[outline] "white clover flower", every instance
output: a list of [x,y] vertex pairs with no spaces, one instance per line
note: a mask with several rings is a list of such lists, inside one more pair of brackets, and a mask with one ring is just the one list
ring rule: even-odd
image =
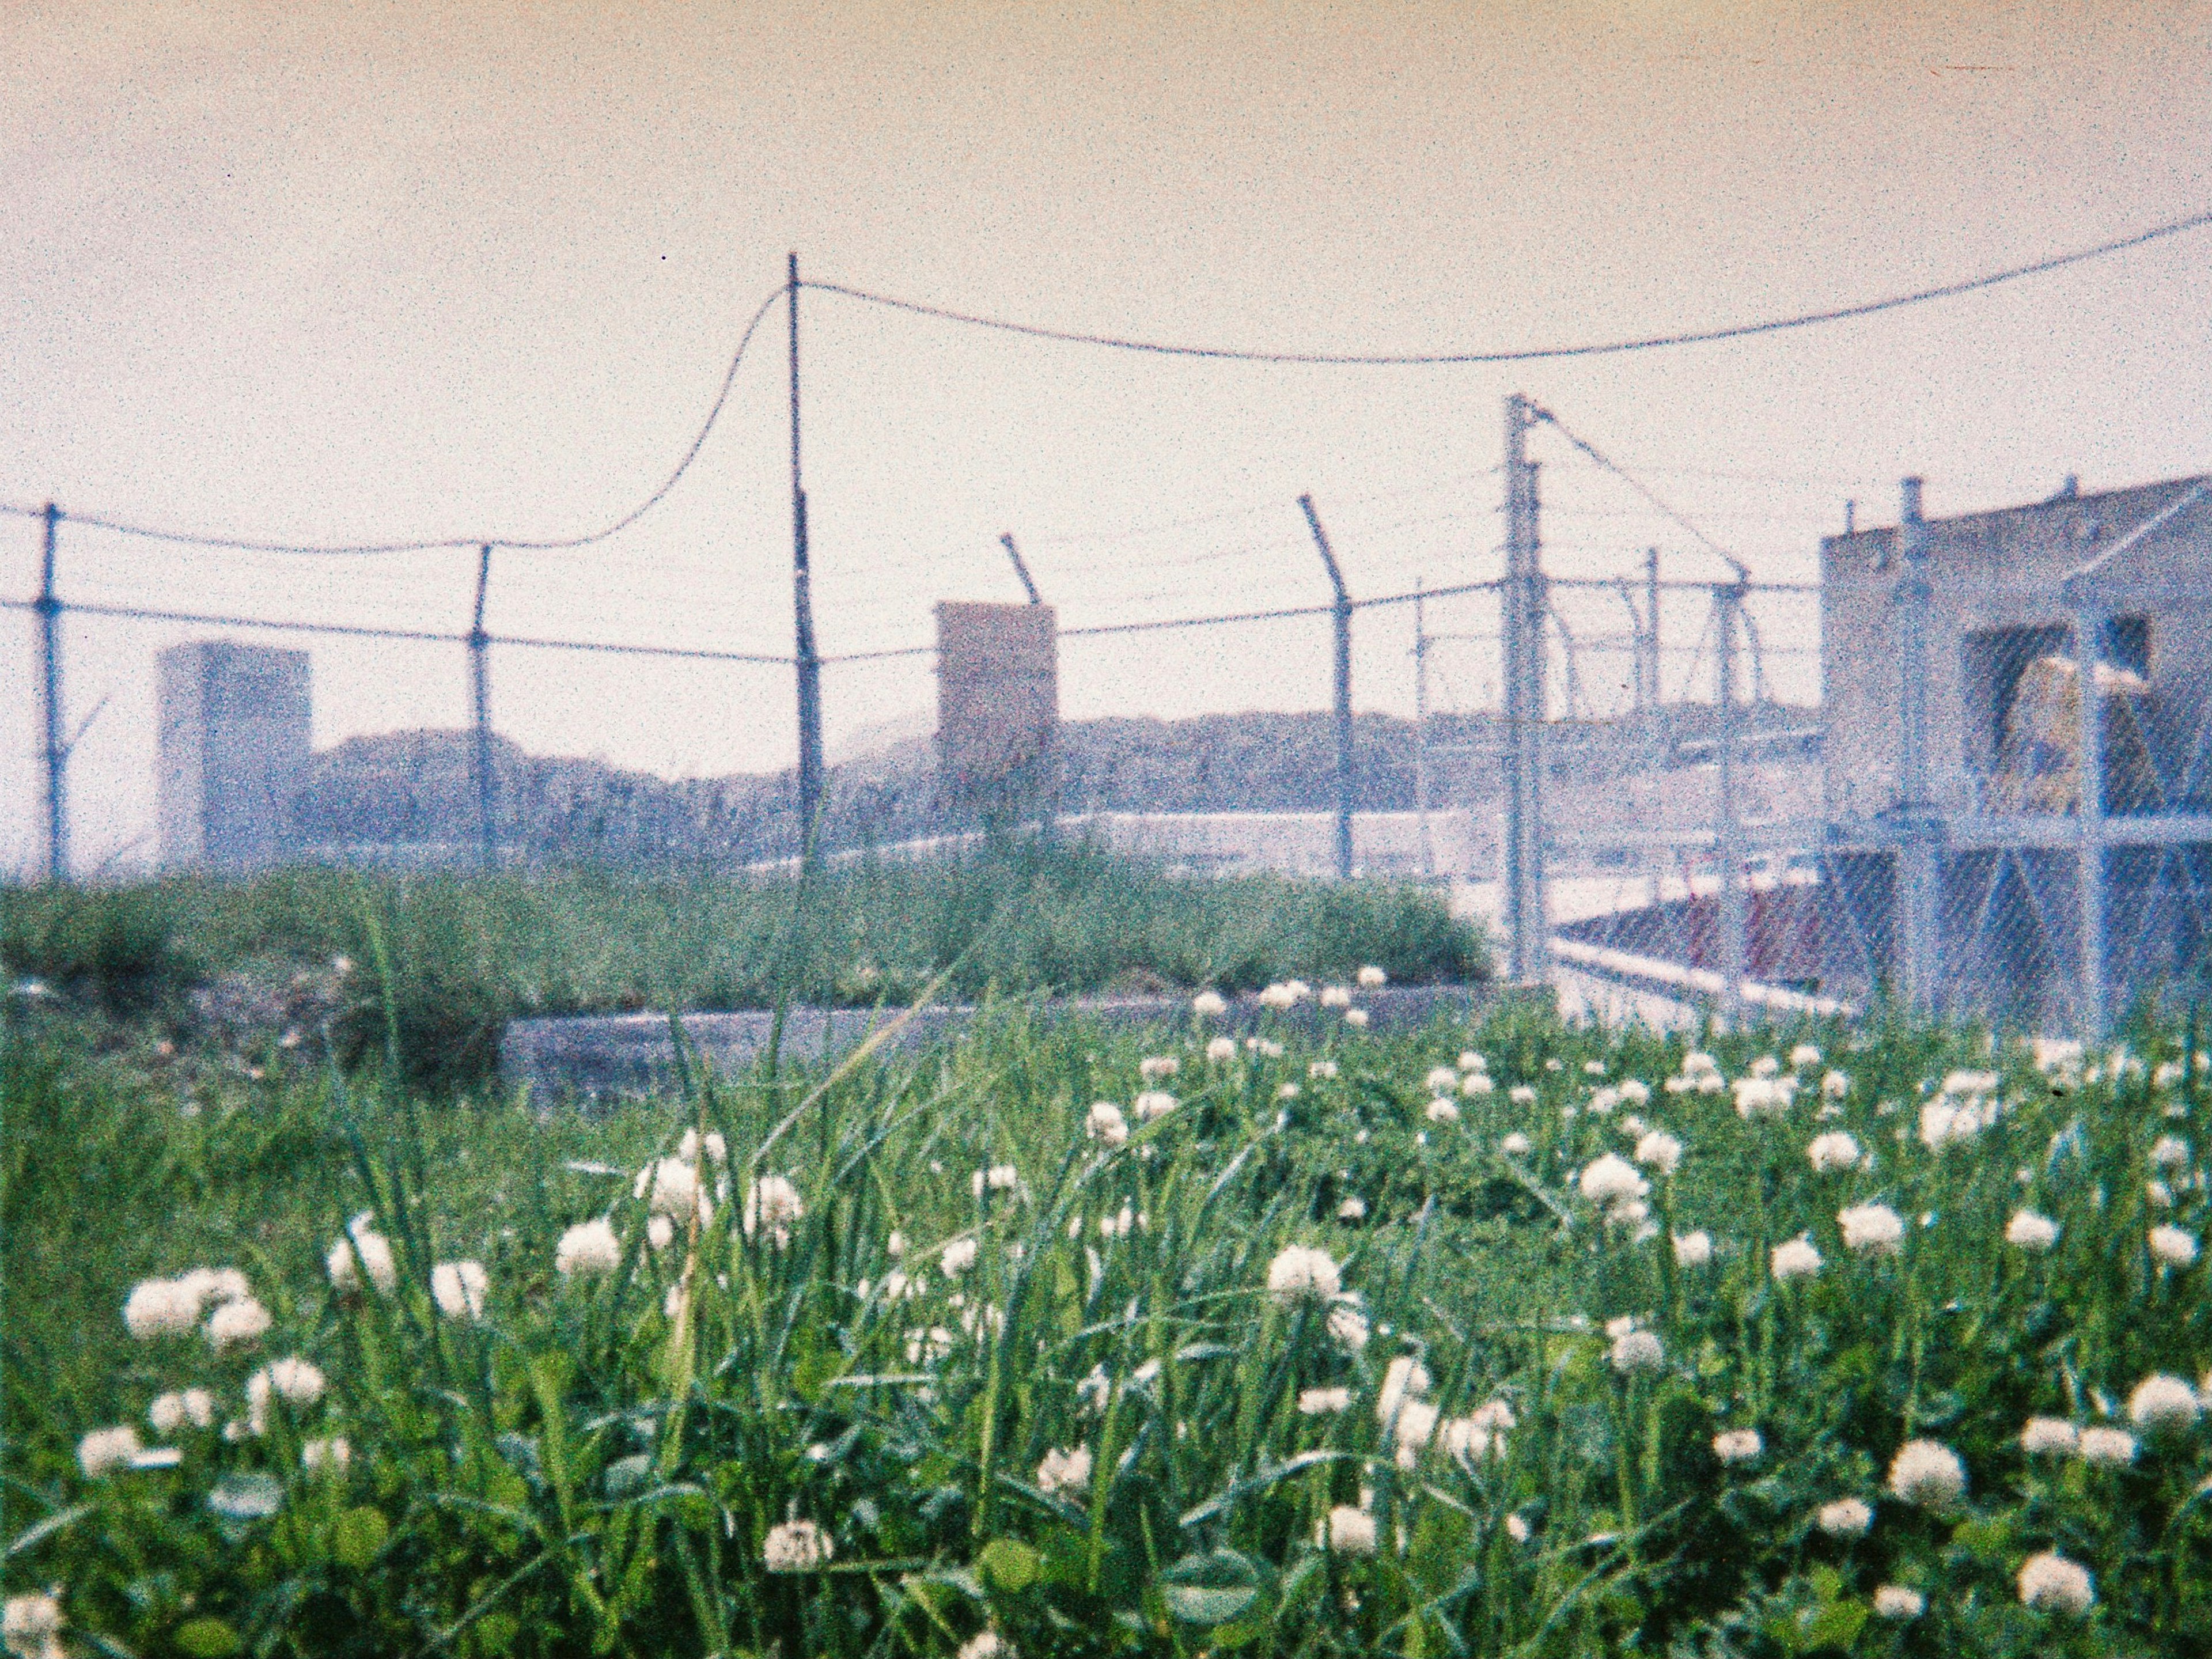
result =
[[343,1437],[309,1439],[301,1445],[301,1459],[303,1468],[311,1472],[342,1470],[349,1464],[351,1456],[349,1442]]
[[2148,1159],[2152,1165],[2160,1169],[2171,1170],[2185,1168],[2191,1162],[2191,1152],[2186,1142],[2172,1135],[2161,1136],[2150,1150]]
[[994,1629],[986,1628],[961,1645],[956,1653],[955,1659],[1019,1659],[1017,1650]]
[[1420,1453],[1433,1437],[1440,1414],[1437,1407],[1425,1401],[1409,1398],[1402,1401],[1390,1426],[1396,1443],[1395,1460],[1401,1468],[1412,1469],[1418,1466]]
[[1643,1198],[1650,1190],[1648,1183],[1632,1164],[1613,1153],[1602,1154],[1583,1170],[1577,1182],[1583,1198],[1595,1203],[1609,1206],[1625,1200]]
[[1608,1085],[1595,1090],[1587,1103],[1587,1109],[1595,1115],[1608,1115],[1620,1103],[1620,1095],[1617,1089]]
[[1832,1537],[1855,1538],[1865,1535],[1870,1529],[1874,1517],[1871,1507],[1863,1500],[1852,1497],[1823,1504],[1816,1513],[1816,1524],[1823,1533]]
[[1640,1109],[1649,1104],[1652,1092],[1649,1085],[1638,1079],[1629,1078],[1622,1080],[1617,1086],[1620,1097],[1623,1103],[1634,1108]]
[[1584,1062],[1582,1069],[1585,1075],[1593,1078],[1602,1078],[1606,1073],[1607,1067],[1602,1060],[1594,1059]]
[[1141,1059],[1139,1065],[1139,1076],[1147,1083],[1176,1075],[1180,1068],[1179,1059],[1170,1055],[1153,1055]]
[[221,1304],[209,1317],[204,1328],[207,1340],[218,1354],[253,1345],[267,1332],[272,1322],[268,1310],[256,1299],[248,1297]]
[[332,1286],[343,1293],[357,1293],[362,1288],[363,1272],[380,1293],[391,1295],[397,1283],[396,1261],[388,1238],[366,1227],[356,1225],[349,1238],[342,1238],[331,1247],[326,1260],[327,1273]]
[[1518,1105],[1528,1105],[1535,1103],[1538,1098],[1537,1091],[1532,1085],[1520,1085],[1512,1086],[1507,1092],[1510,1103]]
[[1275,1009],[1287,1009],[1294,1005],[1297,999],[1292,995],[1288,987],[1280,983],[1272,983],[1258,993],[1258,1000],[1262,1006]]
[[1339,985],[1325,985],[1320,993],[1319,1004],[1322,1008],[1349,1008],[1352,1001],[1352,991],[1349,987]]
[[134,1429],[125,1425],[93,1431],[81,1439],[76,1455],[82,1474],[87,1480],[101,1479],[115,1468],[128,1467],[142,1450],[141,1443]]
[[661,1158],[640,1173],[633,1194],[646,1199],[649,1211],[687,1224],[696,1212],[702,1223],[711,1218],[712,1204],[702,1189],[695,1165],[678,1158]]
[[1692,1050],[1685,1053],[1680,1068],[1682,1075],[1693,1078],[1705,1074],[1719,1075],[1719,1068],[1717,1061],[1711,1054],[1699,1050]]
[[1092,1474],[1093,1458],[1086,1445],[1079,1445],[1071,1450],[1048,1449],[1037,1468],[1035,1480],[1039,1491],[1050,1494],[1065,1489],[1078,1490],[1089,1486]]
[[[696,1128],[686,1128],[679,1143],[678,1156],[687,1162],[696,1162],[702,1142]],[[717,1164],[726,1161],[726,1144],[720,1133],[710,1131],[704,1136],[703,1146],[710,1159]]]
[[1499,1149],[1502,1153],[1510,1156],[1526,1156],[1532,1151],[1532,1144],[1527,1135],[1517,1131],[1510,1133],[1502,1139],[1499,1144]]
[[1507,1448],[1502,1433],[1474,1416],[1449,1419],[1441,1425],[1436,1438],[1448,1455],[1463,1461],[1475,1461],[1490,1455],[1504,1456]]
[[2056,1244],[2060,1231],[2057,1223],[2037,1212],[2022,1208],[2011,1217],[2005,1232],[2006,1241],[2014,1247],[2037,1253],[2047,1252]]
[[1136,1096],[1133,1103],[1133,1109],[1139,1122],[1150,1123],[1176,1110],[1177,1100],[1174,1094],[1156,1091],[1147,1091]]
[[748,1240],[761,1233],[778,1251],[788,1247],[793,1225],[804,1217],[805,1204],[794,1183],[783,1175],[765,1175],[748,1186],[741,1215],[741,1228]]
[[979,1241],[973,1237],[955,1238],[942,1248],[939,1259],[939,1271],[949,1279],[957,1278],[974,1265],[979,1255]]
[[829,1534],[810,1520],[793,1519],[771,1528],[763,1539],[763,1564],[771,1572],[811,1572],[826,1565],[835,1556],[834,1542]]
[[902,1232],[896,1228],[888,1235],[885,1243],[885,1253],[890,1259],[896,1260],[902,1256],[906,1246]]
[[1378,988],[1387,984],[1388,974],[1381,966],[1368,964],[1361,967],[1355,976],[1356,982],[1359,988],[1366,989]]
[[1472,1072],[1461,1078],[1460,1092],[1464,1097],[1475,1098],[1489,1096],[1494,1092],[1494,1082],[1485,1072]]
[[1297,1408],[1300,1414],[1310,1416],[1338,1413],[1348,1409],[1352,1401],[1350,1389],[1343,1387],[1316,1387],[1303,1389],[1297,1396]]
[[1377,1420],[1387,1426],[1393,1421],[1407,1400],[1425,1395],[1431,1385],[1430,1373],[1417,1357],[1401,1355],[1389,1362],[1376,1401]]
[[2107,1425],[2097,1425],[2081,1430],[2076,1451],[2082,1462],[2099,1468],[2118,1468],[2133,1464],[2137,1454],[2139,1443],[2129,1431]]
[[1310,1062],[1307,1069],[1310,1080],[1320,1081],[1333,1080],[1340,1075],[1340,1069],[1336,1062],[1323,1060]]
[[431,1284],[434,1300],[441,1315],[451,1320],[479,1319],[483,1316],[489,1285],[488,1273],[481,1262],[471,1260],[437,1263],[433,1269]]
[[1821,1174],[1853,1169],[1862,1158],[1862,1149],[1855,1138],[1846,1132],[1834,1131],[1816,1137],[1808,1147],[1808,1158],[1815,1173]]
[[1284,1248],[1271,1261],[1267,1273],[1267,1288],[1279,1302],[1290,1303],[1302,1298],[1325,1302],[1338,1295],[1341,1287],[1339,1267],[1326,1251],[1316,1248],[1295,1245]]
[[2001,1081],[1998,1074],[1993,1072],[1969,1070],[1954,1070],[1946,1075],[1938,1091],[1940,1094],[1972,1099],[1985,1097],[1995,1093]]
[[2146,1238],[2152,1256],[2160,1264],[2184,1268],[2196,1261],[2199,1249],[2198,1243],[2194,1235],[2177,1226],[2164,1224],[2151,1230]]
[[225,1302],[244,1299],[252,1294],[252,1287],[244,1273],[234,1267],[215,1268],[202,1267],[191,1269],[174,1281],[193,1297],[200,1313]]
[[1672,1243],[1676,1264],[1685,1269],[1706,1266],[1712,1259],[1713,1243],[1710,1234],[1701,1230],[1685,1235],[1673,1236]]
[[1778,1117],[1787,1113],[1794,1099],[1794,1079],[1755,1075],[1739,1079],[1731,1086],[1737,1114],[1747,1121],[1763,1117]]
[[1372,1557],[1377,1551],[1377,1528],[1376,1518],[1367,1510],[1348,1505],[1338,1505],[1328,1510],[1316,1541],[1331,1553],[1358,1557]]
[[647,1236],[649,1245],[655,1252],[665,1250],[672,1243],[675,1235],[674,1223],[666,1215],[653,1215],[647,1219]]
[[1840,1102],[1848,1095],[1850,1085],[1850,1079],[1840,1071],[1830,1069],[1823,1076],[1819,1088],[1823,1099],[1831,1102]]
[[565,1231],[556,1243],[555,1266],[564,1279],[581,1274],[605,1274],[616,1271],[621,1264],[622,1247],[611,1224],[603,1217],[573,1225]]
[[1448,1097],[1440,1096],[1431,1099],[1425,1109],[1426,1121],[1437,1123],[1456,1122],[1461,1117],[1460,1107]]
[[1873,1607],[1875,1615],[1887,1620],[1904,1622],[1917,1619],[1925,1612],[1925,1596],[1917,1589],[1895,1584],[1883,1584],[1877,1588],[1873,1595]]
[[1614,1370],[1625,1376],[1653,1373],[1662,1368],[1664,1362],[1664,1351],[1659,1338],[1653,1333],[1639,1329],[1630,1329],[1614,1335],[1608,1358]]
[[1358,1222],[1364,1219],[1368,1212],[1368,1207],[1364,1200],[1358,1195],[1350,1195],[1343,1199],[1338,1206],[1335,1212],[1338,1219],[1347,1222]]
[[1226,1036],[1216,1036],[1206,1044],[1205,1055],[1207,1060],[1214,1062],[1227,1061],[1234,1059],[1237,1052],[1237,1045],[1235,1038]]
[[1634,1152],[1635,1163],[1671,1176],[1679,1169],[1683,1153],[1683,1146],[1677,1138],[1662,1131],[1653,1130],[1644,1134],[1637,1143]]
[[980,1200],[987,1191],[1011,1191],[1018,1188],[1019,1180],[1018,1168],[1011,1164],[1000,1164],[975,1170],[970,1178],[971,1195]]
[[[1300,1086],[1294,1082],[1284,1082],[1277,1088],[1276,1096],[1279,1100],[1287,1102],[1299,1097],[1301,1091]],[[1281,1120],[1279,1120],[1278,1127],[1281,1127]]]
[[277,1359],[251,1375],[246,1385],[250,1421],[254,1434],[264,1433],[272,1397],[301,1410],[318,1403],[326,1389],[326,1379],[319,1369],[304,1358],[291,1357]]
[[1117,1103],[1110,1101],[1098,1101],[1091,1107],[1085,1121],[1085,1133],[1108,1148],[1117,1148],[1126,1144],[1129,1132],[1126,1118]]
[[1793,1048],[1789,1055],[1789,1062],[1792,1069],[1802,1071],[1820,1065],[1823,1057],[1821,1050],[1816,1046],[1803,1042]]
[[1192,1007],[1194,1013],[1201,1017],[1213,1017],[1225,1013],[1228,1004],[1218,992],[1209,988],[1198,993],[1192,1000]]
[[2144,1377],[2131,1393],[2127,1407],[2130,1419],[2137,1427],[2149,1431],[2189,1427],[2194,1424],[2203,1407],[2196,1391],[2184,1378],[2160,1372]]
[[64,1650],[58,1638],[64,1622],[59,1601],[50,1594],[31,1593],[9,1597],[0,1613],[0,1645],[20,1659],[63,1659]]
[[160,1395],[150,1404],[148,1415],[150,1425],[162,1436],[172,1436],[188,1425],[202,1428],[212,1426],[214,1407],[212,1394],[203,1389],[195,1388]]
[[1895,1255],[1899,1251],[1905,1231],[1903,1218],[1885,1204],[1869,1203],[1845,1208],[1838,1212],[1838,1218],[1845,1247],[1858,1255]]
[[1457,1069],[1463,1073],[1471,1072],[1487,1072],[1486,1057],[1477,1051],[1465,1050],[1459,1054],[1455,1062]]
[[189,1334],[199,1322],[200,1297],[179,1280],[147,1279],[133,1286],[122,1315],[131,1335],[140,1341]]
[[1370,1022],[1368,1011],[1363,1008],[1352,1007],[1346,1010],[1343,1015],[1344,1024],[1356,1030],[1366,1030]]
[[1425,1086],[1431,1094],[1452,1091],[1457,1085],[1460,1074],[1449,1066],[1431,1068],[1425,1078]]
[[1763,1438],[1756,1429],[1741,1429],[1723,1431],[1714,1437],[1711,1444],[1715,1456],[1724,1465],[1734,1465],[1755,1461],[1763,1454]]
[[1773,1248],[1770,1269],[1777,1282],[1786,1282],[1799,1278],[1817,1274],[1823,1265],[1820,1254],[1808,1237],[1802,1236]]
[[2045,1552],[2030,1557],[2021,1566],[2017,1578],[2020,1600],[2028,1607],[2078,1616],[2087,1612],[2094,1601],[2094,1578],[2084,1567],[2054,1553]]
[[2074,1423],[2063,1419],[2039,1416],[2030,1419],[2021,1430],[2021,1443],[2024,1451],[2031,1456],[2072,1455],[2078,1449],[2080,1433]]
[[906,1332],[904,1351],[908,1364],[926,1364],[938,1363],[949,1356],[957,1340],[950,1329],[942,1326],[912,1329]]
[[1525,1544],[1531,1537],[1531,1529],[1528,1522],[1521,1514],[1514,1513],[1507,1516],[1504,1524],[1509,1535],[1515,1542]]
[[1365,1314],[1357,1304],[1348,1297],[1341,1297],[1332,1304],[1326,1324],[1327,1331],[1332,1339],[1355,1352],[1363,1351],[1370,1339],[1370,1325]]
[[1905,1501],[1931,1509],[1944,1509],[1957,1502],[1966,1491],[1966,1475],[1963,1462],[1954,1450],[1939,1442],[1917,1438],[1902,1446],[1892,1462],[1888,1479],[1889,1491]]

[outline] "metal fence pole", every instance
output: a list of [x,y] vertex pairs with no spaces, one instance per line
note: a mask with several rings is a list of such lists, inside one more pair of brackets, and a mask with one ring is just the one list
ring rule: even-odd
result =
[[1898,835],[1897,889],[1900,979],[1906,998],[1917,1009],[1932,1012],[1941,1000],[1937,903],[1941,866],[1941,828],[1929,798],[1926,685],[1928,672],[1927,616],[1932,601],[1927,530],[1922,510],[1923,480],[1915,476],[1902,480],[1899,538],[1903,573],[1896,592],[1900,681],[1899,795],[1894,813]]
[[63,607],[56,593],[58,525],[62,514],[52,501],[45,505],[41,587],[33,608],[39,619],[41,662],[41,710],[43,731],[43,771],[47,879],[59,884],[69,880],[65,779],[68,748],[62,733],[59,622]]
[[1352,600],[1310,495],[1301,495],[1299,501],[1334,588],[1334,716],[1337,783],[1337,819],[1335,830],[1335,860],[1338,879],[1349,880],[1353,873],[1352,817],[1354,775],[1351,673],[1351,638]]
[[1533,404],[1517,393],[1505,402],[1504,462],[1508,529],[1507,579],[1502,594],[1507,765],[1504,911],[1508,929],[1511,977],[1521,984],[1543,983],[1548,980],[1547,923],[1543,890],[1543,831],[1541,812],[1542,724],[1546,710],[1543,623],[1547,608],[1539,559],[1537,496],[1534,465],[1527,460],[1527,435],[1536,417]]
[[1736,640],[1744,592],[1741,582],[1714,587],[1712,598],[1716,626],[1717,694],[1715,849],[1720,883],[1717,902],[1717,964],[1723,981],[1721,1008],[1732,1022],[1741,1015],[1743,984],[1748,971],[1746,876],[1737,787]]
[[2079,1008],[2083,1038],[2094,1042],[2105,1036],[2107,1023],[2106,866],[2105,817],[2106,810],[2103,692],[2098,672],[2102,664],[2106,617],[2100,607],[2077,605],[2074,617],[2078,669],[2079,764],[2077,783],[2077,874],[2080,928]]
[[488,544],[482,547],[472,627],[467,641],[471,670],[473,733],[472,769],[477,802],[477,867],[487,870],[495,867],[498,857],[495,809],[495,783],[489,704],[489,637],[485,628],[485,612],[492,549]]

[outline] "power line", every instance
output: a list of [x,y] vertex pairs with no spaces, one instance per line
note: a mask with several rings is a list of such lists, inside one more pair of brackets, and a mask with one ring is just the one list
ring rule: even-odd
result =
[[807,281],[805,287],[871,304],[948,321],[1032,337],[1154,355],[1285,365],[1382,367],[1492,364],[1592,357],[1711,343],[1776,333],[1869,315],[1981,290],[2111,255],[2212,224],[2212,210],[2206,210],[2106,243],[1942,285],[1871,301],[1745,324],[1599,343],[1506,350],[1404,354],[1341,354],[1279,351],[1170,343],[1023,323],[887,295],[836,283]]
[[1652,490],[1588,441],[1578,436],[1547,410],[1538,409],[1537,418],[1553,426],[1575,447],[1599,466],[1620,478],[1647,502],[1731,566],[1741,581],[1748,580],[1748,569],[1740,559],[1722,546],[1694,522],[1664,501]]
[[[696,459],[724,409],[748,347],[763,319],[787,289],[779,285],[763,301],[742,334],[708,415],[675,466],[660,484],[637,506],[595,532],[561,538],[518,538],[474,535],[392,542],[329,544],[288,543],[173,530],[102,516],[64,513],[60,517],[69,523],[122,535],[185,546],[301,556],[368,556],[477,548],[488,544],[501,550],[535,551],[573,550],[607,540],[637,521],[665,499]],[[44,509],[0,502],[0,513],[28,518],[44,518]]]

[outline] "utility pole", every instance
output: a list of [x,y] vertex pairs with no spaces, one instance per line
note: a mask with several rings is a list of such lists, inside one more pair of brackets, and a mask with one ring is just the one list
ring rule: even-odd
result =
[[1638,700],[1647,714],[1656,717],[1661,696],[1660,641],[1660,562],[1658,550],[1655,546],[1645,550],[1645,602],[1644,623],[1644,648],[1639,666]]
[[488,871],[496,867],[498,858],[495,812],[495,782],[489,704],[489,637],[484,624],[492,548],[488,543],[481,547],[478,578],[472,624],[467,642],[471,668],[473,737],[472,767],[477,806],[477,868]]
[[41,588],[34,609],[39,619],[42,672],[41,702],[46,843],[46,877],[57,884],[69,880],[65,776],[68,747],[62,736],[59,620],[63,607],[56,593],[57,541],[60,509],[51,501],[45,505]]
[[1000,538],[1012,562],[1016,573],[1027,593],[1028,604],[1032,606],[1041,605],[1041,594],[1034,582],[1011,532],[1003,532]]
[[801,473],[799,308],[799,279],[795,250],[787,256],[787,289],[789,394],[793,547],[795,653],[799,736],[799,785],[804,858],[811,862],[814,854],[823,781],[820,702],[820,665],[811,613],[808,514]]
[[1717,693],[1715,851],[1719,878],[1717,965],[1723,981],[1721,1011],[1735,1024],[1741,1012],[1743,985],[1748,969],[1745,858],[1736,793],[1736,639],[1745,591],[1741,580],[1714,589],[1717,647]]
[[1903,574],[1895,591],[1900,679],[1899,788],[1894,812],[1898,834],[1897,896],[1899,915],[1900,978],[1906,998],[1914,1007],[1933,1012],[1941,1002],[1938,897],[1941,828],[1929,799],[1927,758],[1927,617],[1932,601],[1927,529],[1923,514],[1923,479],[1914,476],[1902,480],[1899,539]]
[[1414,602],[1415,632],[1413,651],[1416,670],[1416,711],[1413,738],[1414,791],[1421,872],[1425,878],[1435,876],[1434,860],[1429,817],[1430,786],[1427,763],[1428,715],[1427,637],[1425,623],[1425,576],[1417,578]]
[[1351,668],[1351,638],[1352,600],[1309,493],[1298,499],[1335,592],[1333,611],[1334,641],[1334,704],[1338,798],[1336,846],[1337,874],[1340,880],[1349,880],[1353,872],[1352,823],[1353,763]]
[[1530,401],[1516,392],[1506,398],[1504,446],[1508,540],[1507,577],[1502,598],[1507,738],[1504,912],[1509,935],[1510,975],[1519,984],[1541,984],[1549,981],[1542,866],[1541,738],[1546,702],[1543,627],[1547,605],[1539,556],[1536,467],[1527,459],[1527,434],[1538,416]]

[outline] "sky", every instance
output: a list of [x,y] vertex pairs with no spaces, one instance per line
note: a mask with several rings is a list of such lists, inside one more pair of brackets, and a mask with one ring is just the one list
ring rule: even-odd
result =
[[[1363,353],[1510,349],[1701,328],[1865,300],[2069,251],[2212,205],[2212,4],[959,5],[108,3],[0,12],[0,501],[222,534],[297,541],[572,536],[621,517],[659,484],[701,428],[743,329],[796,254],[809,277],[1060,328],[1240,347]],[[1346,369],[1196,362],[994,335],[809,291],[801,299],[803,441],[822,648],[833,655],[927,644],[935,600],[1022,597],[996,538],[1012,532],[1065,626],[1326,602],[1329,590],[1296,501],[1310,491],[1357,596],[1480,580],[1498,572],[1503,398],[1529,394],[1770,581],[1810,581],[1822,532],[1895,519],[1898,478],[1922,473],[1935,515],[2203,471],[2212,453],[2212,230],[1977,295],[1788,335],[1578,362]],[[791,635],[787,344],[780,309],[759,330],[697,460],[651,514],[586,550],[496,555],[487,617],[494,632],[786,653]],[[495,721],[524,746],[689,776],[788,766],[796,746],[789,670],[511,649],[494,653]],[[461,632],[474,598],[472,553],[332,558],[204,553],[63,525],[58,588],[76,601]],[[155,651],[210,629],[74,617],[64,624],[73,836],[80,869],[128,868],[152,854]],[[1325,707],[1331,665],[1325,618],[1063,641],[1066,715]],[[313,652],[316,742],[465,719],[466,667],[458,647],[236,634]],[[1690,536],[1541,429],[1544,560],[1554,577],[1617,575],[1658,545],[1670,577],[1720,574]],[[28,867],[37,799],[30,617],[0,616],[0,867]],[[926,657],[825,671],[831,755],[928,729],[934,691]],[[1410,712],[1416,696],[1410,606],[1362,614],[1353,667],[1359,707]],[[1628,678],[1616,598],[1566,599],[1583,714],[1614,709]],[[1818,697],[1817,601],[1781,593],[1760,602],[1770,688]],[[1446,637],[1428,652],[1431,707],[1483,707],[1496,696],[1493,646]],[[1670,691],[1698,694],[1700,605],[1686,595],[1668,613]],[[0,596],[36,591],[38,526],[0,518]],[[1434,634],[1494,631],[1485,599],[1428,605]]]

